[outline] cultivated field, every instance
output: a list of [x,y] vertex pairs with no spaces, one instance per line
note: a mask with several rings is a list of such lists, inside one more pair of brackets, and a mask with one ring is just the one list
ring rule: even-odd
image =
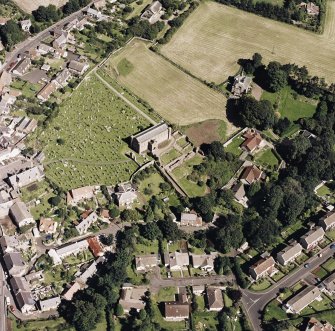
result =
[[46,158],[45,164],[47,176],[63,188],[67,189],[92,184],[115,184],[120,181],[126,181],[137,168],[137,164],[124,154],[130,151],[124,139],[144,128],[149,126],[148,122],[131,109],[122,101],[114,95],[95,77],[91,76],[73,94],[62,107],[59,114],[52,123],[38,138],[44,147]]
[[[135,40],[115,56],[111,58],[107,65],[106,69],[111,76],[117,79],[119,83],[135,93],[136,95],[145,100],[162,116],[172,123],[179,125],[186,125],[210,119],[219,119],[226,120],[225,111],[226,99],[223,95],[212,90],[200,82],[186,74],[160,56],[149,50],[147,44],[139,40]],[[230,133],[232,129],[231,125],[227,123],[228,127],[227,131]]]
[[320,35],[286,24],[254,15],[237,9],[211,2],[203,2],[177,32],[169,43],[161,48],[161,52],[170,59],[201,78],[218,83],[222,82],[230,75],[235,74],[238,68],[236,61],[240,58],[250,58],[255,51],[261,53],[265,61],[276,60],[282,63],[295,63],[301,66],[306,65],[311,74],[326,78],[328,82],[335,81],[335,72],[334,68],[335,60],[335,3],[329,0],[328,13],[326,24],[325,33]]
[[52,4],[56,6],[56,7],[60,7],[64,5],[68,0],[13,0],[13,2],[17,4],[22,10],[29,13],[36,9],[40,6],[47,6],[50,4]]

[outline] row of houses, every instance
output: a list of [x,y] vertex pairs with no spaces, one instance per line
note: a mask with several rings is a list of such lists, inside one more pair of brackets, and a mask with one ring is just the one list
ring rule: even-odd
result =
[[[304,249],[306,250],[310,250],[314,248],[324,239],[325,231],[330,229],[335,226],[335,212],[329,213],[318,222],[322,226],[318,226],[310,230],[304,235],[300,239],[299,243],[295,241],[292,242],[280,252],[277,255],[277,259],[278,263],[284,266],[294,261],[297,257],[301,255]],[[260,260],[255,264],[249,268],[250,275],[256,280],[265,276],[270,276],[276,272],[274,257],[270,256]]]
[[[191,265],[195,268],[200,269],[204,271],[210,272],[214,270],[214,261],[217,256],[216,252],[209,254],[191,254],[177,251],[172,253],[168,254],[164,257],[164,265],[172,271],[176,271],[181,270]],[[141,255],[135,257],[135,265],[137,271],[148,271],[158,266],[162,262],[158,254],[150,254],[148,255]]]
[[[178,287],[178,292],[176,296],[176,300],[163,302],[164,312],[164,319],[168,321],[180,321],[188,319],[191,311],[190,308],[191,301],[187,293],[185,288]],[[123,308],[124,312],[127,314],[133,309],[139,311],[145,307],[145,300],[148,288],[144,286],[138,286],[136,287],[128,283],[122,285],[119,303]],[[222,291],[220,287],[200,285],[192,286],[192,291],[195,296],[204,295],[204,297],[208,311],[221,311],[224,307],[224,303]]]

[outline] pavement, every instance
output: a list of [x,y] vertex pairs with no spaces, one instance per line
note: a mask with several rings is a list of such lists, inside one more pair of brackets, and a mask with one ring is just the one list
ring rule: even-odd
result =
[[263,330],[262,325],[262,313],[266,305],[272,300],[277,297],[280,289],[290,287],[299,281],[311,275],[311,271],[318,267],[318,266],[322,264],[328,259],[334,255],[334,250],[330,249],[330,244],[328,246],[319,252],[322,253],[322,258],[317,255],[311,258],[304,263],[309,263],[310,267],[306,269],[303,265],[298,268],[279,281],[269,289],[261,292],[257,292],[251,291],[247,289],[241,289],[243,295],[242,298],[242,302],[249,318],[255,331],[259,331]]
[[5,283],[5,277],[2,265],[0,263],[0,331],[6,331],[7,329],[7,316],[5,298],[5,288],[6,290]]

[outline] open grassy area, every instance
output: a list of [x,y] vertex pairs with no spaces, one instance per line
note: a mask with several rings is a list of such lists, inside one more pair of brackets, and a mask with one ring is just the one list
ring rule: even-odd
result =
[[190,140],[195,146],[199,146],[204,143],[208,144],[214,141],[219,141],[224,142],[227,138],[227,126],[225,121],[221,120],[206,120],[206,121],[199,123],[194,124],[186,127],[186,134]]
[[220,119],[225,120],[225,112],[226,98],[221,94],[214,91],[195,79],[188,75],[155,53],[149,50],[149,44],[139,40],[135,40],[111,58],[107,64],[106,69],[112,77],[115,77],[119,83],[125,86],[141,98],[147,101],[159,114],[172,123],[180,125],[186,125],[203,121],[209,119]]
[[329,18],[326,22],[325,33],[321,35],[307,31],[291,25],[265,18],[230,7],[213,2],[204,2],[196,9],[172,38],[170,42],[162,47],[161,52],[170,59],[183,67],[195,75],[202,78],[219,84],[225,80],[228,76],[236,73],[238,69],[237,59],[242,58],[250,58],[255,51],[263,55],[264,62],[275,60],[283,63],[294,63],[300,66],[306,65],[311,74],[326,78],[329,83],[335,80],[335,72],[332,67],[335,60],[334,28],[335,24],[334,14],[335,6],[334,1],[328,1]]
[[44,132],[36,132],[38,142],[43,146],[46,157],[46,173],[49,178],[65,189],[73,188],[91,184],[105,184],[109,185],[128,180],[130,176],[137,168],[137,164],[125,154],[131,152],[124,139],[148,126],[148,122],[130,108],[121,100],[114,95],[96,78],[91,76],[74,92],[71,98],[62,105],[59,114]]
[[271,282],[268,280],[266,279],[262,279],[258,281],[251,285],[250,289],[256,291],[262,291],[270,287],[271,286]]
[[335,259],[333,258],[328,259],[323,265],[322,263],[322,268],[323,268],[330,273],[334,271],[335,269]]
[[273,319],[280,320],[288,318],[284,310],[281,308],[280,304],[277,300],[273,300],[265,307],[264,312],[264,319],[265,321],[269,321]]
[[160,302],[169,301],[173,301],[175,300],[175,296],[177,293],[177,288],[172,286],[170,287],[166,287],[160,288],[160,289],[157,296],[157,301]]
[[225,146],[225,151],[228,152],[229,152],[237,156],[241,155],[243,151],[242,150],[240,147],[240,146],[244,141],[244,139],[240,136],[238,136],[232,140],[230,144],[226,147]]
[[206,192],[206,185],[202,186],[200,186],[196,183],[191,181],[187,178],[192,172],[193,166],[199,164],[203,161],[202,160],[201,156],[197,154],[191,159],[183,163],[183,164],[172,171],[172,174],[174,177],[182,187],[187,193],[188,195],[192,197],[199,196],[203,196]]
[[135,246],[135,254],[141,255],[143,254],[147,254],[158,253],[158,242],[157,240],[153,241],[145,240],[144,238],[143,243],[137,243]]
[[[18,323],[13,315],[10,315],[10,320],[11,318],[12,322],[11,326],[13,331],[17,331],[21,330],[28,331],[56,331],[60,330],[67,331],[74,331],[75,329],[71,327],[66,323],[64,319],[60,318],[58,318],[54,320],[45,320],[26,322],[19,326]],[[97,329],[93,331],[101,331],[104,329]]]
[[33,84],[29,82],[18,79],[14,81],[13,82],[11,85],[12,88],[19,90],[22,92],[22,95],[28,98],[32,98],[42,89],[43,85],[37,84]]
[[300,118],[312,117],[316,110],[316,102],[305,97],[297,95],[288,85],[277,93],[272,93],[265,91],[263,92],[262,97],[263,100],[268,100],[274,105],[276,110],[280,113],[281,117],[287,117],[289,120],[294,121]]
[[161,160],[164,165],[168,164],[180,156],[181,156],[181,153],[175,149],[173,147],[170,151],[161,156]]
[[260,152],[256,155],[255,162],[265,167],[270,167],[272,168],[278,166],[279,162],[278,158],[276,156],[273,152],[272,149],[269,148],[265,150]]

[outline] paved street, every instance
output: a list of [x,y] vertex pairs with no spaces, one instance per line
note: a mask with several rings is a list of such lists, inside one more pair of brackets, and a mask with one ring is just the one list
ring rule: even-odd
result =
[[6,320],[7,316],[6,312],[5,293],[5,288],[6,290],[5,283],[5,277],[2,265],[0,264],[0,331],[6,331]]
[[282,279],[269,289],[262,292],[254,292],[246,289],[242,291],[243,295],[242,300],[244,306],[247,312],[249,318],[255,331],[262,331],[261,320],[261,314],[266,304],[276,297],[278,294],[280,289],[292,286],[300,280],[304,279],[313,270],[333,255],[335,251],[330,249],[330,245],[321,251],[322,253],[322,257],[315,256],[306,261],[310,264],[310,268],[305,268],[302,266],[295,270],[290,274]]

